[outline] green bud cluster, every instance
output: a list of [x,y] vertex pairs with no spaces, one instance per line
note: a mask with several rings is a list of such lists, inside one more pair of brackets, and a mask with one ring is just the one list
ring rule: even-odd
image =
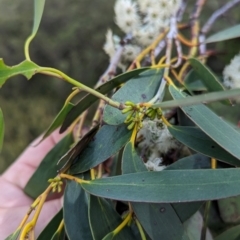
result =
[[152,120],[154,120],[157,116],[157,119],[161,119],[162,115],[162,112],[160,108],[151,108],[151,107],[147,109],[145,113],[147,117],[148,117]]
[[127,101],[125,102],[126,108],[125,107],[122,111],[123,114],[129,113],[128,114],[124,122],[124,123],[128,124],[128,127],[126,127],[130,130],[134,128],[137,123],[139,128],[143,127],[142,126],[142,122],[141,122],[143,114],[143,109],[137,104],[132,103],[134,102]]
[[51,183],[52,188],[52,192],[56,192],[56,190],[59,194],[62,190],[63,181],[62,183],[61,178],[57,177],[53,179],[49,179],[48,182]]
[[145,106],[144,105],[142,106],[138,104],[136,104],[130,101],[126,101],[125,104],[126,107],[122,110],[123,115],[124,114],[128,113],[128,114],[124,122],[124,123],[128,124],[128,128],[129,130],[133,129],[136,124],[138,124],[138,129],[142,128],[142,120],[144,115],[148,117],[152,120],[156,118],[161,119],[162,115],[162,112],[160,108],[154,108],[150,107],[148,108]]

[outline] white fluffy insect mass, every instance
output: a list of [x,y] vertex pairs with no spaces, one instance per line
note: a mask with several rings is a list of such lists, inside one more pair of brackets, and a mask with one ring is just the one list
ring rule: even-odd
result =
[[[119,66],[124,71],[126,68],[127,64],[135,59],[138,54],[147,46],[151,44],[154,40],[165,28],[169,26],[171,16],[175,16],[181,4],[181,0],[116,0],[114,9],[115,13],[115,21],[119,28],[127,35],[131,36],[131,43],[125,45],[124,48]],[[106,42],[104,46],[104,50],[110,56],[110,62],[119,46],[120,37],[112,34],[111,30],[108,30],[106,37]]]
[[156,120],[145,119],[143,122],[143,127],[139,130],[137,138],[142,140],[139,142],[138,147],[141,151],[148,151],[149,153],[148,160],[145,165],[150,170],[154,171],[158,171],[162,170],[166,167],[165,166],[161,166],[162,161],[161,154],[165,154],[169,152],[169,151],[173,149],[177,149],[182,145],[172,136],[167,127],[162,121],[163,120],[154,119]]
[[[225,67],[223,73],[223,83],[227,88],[231,89],[240,88],[240,54],[238,54],[231,60],[230,64]],[[240,97],[236,99],[235,99],[237,103],[240,103]]]

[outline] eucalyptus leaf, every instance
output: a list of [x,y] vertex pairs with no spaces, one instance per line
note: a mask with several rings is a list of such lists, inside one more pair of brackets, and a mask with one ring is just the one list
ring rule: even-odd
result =
[[216,33],[208,37],[205,42],[208,43],[218,42],[240,37],[240,24],[233,26]]
[[41,20],[44,8],[45,2],[45,0],[34,0],[34,22],[32,31],[32,35],[35,35],[37,33]]
[[76,158],[70,169],[70,173],[73,174],[84,172],[98,165],[112,156],[118,152],[129,140],[132,132],[128,130],[125,125],[113,126],[108,125],[104,125],[97,133],[91,142],[87,146],[83,152],[78,156]]
[[17,240],[20,234],[21,230],[22,229],[19,229],[17,230],[6,238],[5,240]]
[[[189,58],[188,60],[193,68],[197,73],[200,77],[201,80],[207,88],[208,91],[211,92],[220,91],[224,91],[225,89],[219,81],[218,79],[212,71],[205,65],[202,62],[195,58]],[[230,104],[231,103],[227,100],[223,100],[222,103],[226,104]]]
[[192,93],[194,91],[206,91],[207,89],[206,87],[202,82],[201,78],[197,72],[193,69],[191,69],[187,74],[184,81],[184,85],[189,92]]
[[[131,202],[132,206],[137,217],[144,228],[148,234],[152,239],[189,239],[184,232],[184,227],[183,229],[182,223],[195,213],[200,207],[202,203],[200,202],[173,204],[165,204],[141,203]],[[135,172],[147,171],[147,170],[141,158],[137,154],[132,143],[130,142],[124,147],[122,166],[124,174]],[[188,158],[180,160],[166,168],[166,170],[172,170],[182,168],[189,168],[191,169],[197,166],[197,164],[194,157],[190,157]]]
[[37,240],[41,240],[52,239],[52,238],[57,230],[59,225],[63,218],[63,215],[62,208],[53,218],[44,229],[38,237]]
[[29,196],[33,198],[37,198],[48,186],[49,185],[48,180],[55,177],[60,166],[56,166],[58,161],[64,153],[66,153],[70,146],[73,140],[71,134],[68,134],[58,143],[54,146],[54,148],[50,150],[41,162],[39,166],[30,179],[24,189],[24,192]]
[[67,115],[72,108],[73,108],[74,104],[73,104],[70,102],[68,102],[68,103],[64,105],[53,121],[44,134],[44,135],[41,140],[41,141],[51,134],[51,133],[59,127],[60,127],[64,120]]
[[215,240],[239,240],[240,238],[240,225],[239,225],[232,227],[228,229],[216,237]]
[[[207,107],[202,104],[192,106],[188,107],[181,107],[182,109],[189,118],[201,129],[212,139],[217,143],[224,149],[232,155],[239,159],[240,159],[240,144],[239,146],[240,138],[240,132],[231,127],[231,126]],[[175,88],[169,85],[169,90],[174,99],[177,101],[188,99],[183,93],[179,91]]]
[[[67,115],[60,129],[60,133],[64,132],[73,122],[77,117],[91,105],[99,99],[95,96],[91,94],[88,94],[80,100]],[[111,80],[96,88],[96,92],[97,91],[103,94],[107,94],[108,93],[115,88],[128,81],[132,78],[137,76],[141,73],[145,71],[150,68],[145,67],[147,68],[142,68],[127,72],[119,75],[115,77]]]
[[[208,93],[195,96],[190,96],[186,97],[186,96],[181,99],[182,98],[179,98],[176,100],[165,101],[160,103],[154,104],[151,106],[157,108],[159,107],[163,109],[165,109],[177,107],[181,107],[194,105],[202,103],[209,103],[215,101],[221,100],[229,98],[235,98],[239,97],[240,93],[240,89],[232,89],[230,90],[220,91],[216,92]],[[169,86],[169,89],[174,89],[179,92],[174,86]],[[183,93],[179,93],[182,94],[184,97]]]
[[[181,159],[170,165],[165,168],[164,171],[169,170],[173,170],[190,169],[188,170],[195,169],[207,169],[211,168],[211,165],[210,158],[198,153]],[[179,203],[173,203],[172,206],[181,220],[183,222],[184,222],[190,218],[195,213],[199,210],[203,203],[204,202],[198,201],[197,202]]]
[[1,152],[3,144],[4,137],[5,127],[4,121],[3,114],[2,110],[0,108],[0,152]]
[[143,161],[138,155],[138,154],[135,149],[132,142],[128,142],[124,148],[122,159],[122,173],[124,174],[138,172],[142,172],[147,171],[147,169],[143,162]]
[[[135,103],[143,102],[147,102],[153,98],[160,84],[163,74],[163,69],[150,69],[140,74],[129,81],[112,96],[112,100],[124,103],[127,101],[131,101]],[[105,108],[103,116],[103,121],[111,125],[117,125],[123,123],[126,117],[120,110],[107,105]]]
[[235,166],[240,166],[240,160],[237,158],[233,156],[213,140],[206,134],[200,129],[196,127],[178,126],[169,126],[168,129],[173,136],[174,137],[179,141],[188,147],[196,151],[206,155],[210,157],[215,158],[219,160]]
[[211,165],[210,158],[206,156],[199,153],[198,153],[196,154],[195,154],[182,158],[170,165],[165,168],[164,171],[169,170],[185,170],[190,169],[188,170],[195,169],[207,169],[211,168]]
[[28,80],[29,79],[36,73],[36,71],[40,69],[40,67],[34,63],[30,61],[26,60],[17,65],[13,66],[10,67],[10,66],[5,65],[4,61],[0,57],[0,88],[6,81],[6,80],[12,77],[20,74],[25,76]]
[[[111,203],[102,198],[99,198],[92,195],[90,195],[89,212],[89,216],[90,226],[92,233],[93,237],[95,240],[102,239],[109,233],[111,232],[121,224],[123,220],[122,220],[120,216],[114,209]],[[132,234],[131,229],[127,226],[126,226],[113,238],[116,239],[122,240],[129,239],[134,239],[134,235]]]
[[177,239],[181,240],[185,239],[189,239],[185,232],[184,233],[184,228],[182,223],[176,213],[171,204],[161,203],[133,203],[133,207],[138,219],[141,223],[151,239],[156,240],[161,239],[168,240]]
[[203,201],[223,198],[240,195],[240,169],[236,168],[229,168],[227,169],[219,169],[181,170],[154,172],[145,172],[126,174],[119,176],[93,180],[86,183],[81,183],[82,187],[91,194],[105,198],[116,199],[124,201],[142,202],[163,203],[198,201]]
[[71,181],[67,181],[67,185],[64,194],[63,214],[64,218],[65,230],[67,235],[70,240],[89,240],[93,239],[88,219],[88,207],[89,201],[88,197],[89,197],[84,190],[77,182]]
[[44,8],[45,2],[45,0],[34,0],[34,19],[32,31],[31,35],[30,35],[26,41],[25,46],[25,54],[27,51],[27,55],[29,50],[29,45],[32,40],[35,36],[38,30],[41,20]]

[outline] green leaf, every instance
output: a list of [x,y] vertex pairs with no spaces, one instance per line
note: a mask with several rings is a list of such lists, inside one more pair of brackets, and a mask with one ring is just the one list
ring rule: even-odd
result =
[[[179,216],[182,215],[182,218],[185,220],[198,210],[201,205],[199,202],[195,203],[188,203],[187,206],[183,204],[173,204],[173,206],[170,204],[159,204],[143,203],[139,203],[131,202],[132,206],[137,217],[144,228],[148,234],[152,239],[179,239],[188,239],[184,232],[184,230],[181,220],[180,222]],[[135,172],[147,171],[147,170],[141,158],[137,154],[131,142],[129,142],[124,149],[123,156],[122,169],[124,174]],[[173,167],[169,169],[175,169],[174,165],[178,168],[180,166],[187,166],[190,162],[192,166],[193,159],[183,159],[184,162],[188,162],[188,164],[175,164],[182,161],[181,160],[172,165]],[[174,211],[175,206],[178,211],[176,215],[175,209]]]
[[211,43],[216,42],[227,40],[240,37],[240,24],[233,26],[229,28],[223,30],[208,37],[205,42],[207,43]]
[[187,73],[187,74],[184,81],[184,85],[189,92],[192,93],[192,91],[206,91],[206,87],[202,82],[201,78],[197,72],[192,69]]
[[75,174],[77,173],[84,172],[98,165],[112,156],[118,152],[129,140],[132,132],[128,130],[125,125],[116,126],[104,125],[97,133],[94,138],[81,154],[77,157],[70,169],[71,174]]
[[[164,171],[169,170],[192,169],[207,169],[211,168],[211,164],[209,158],[201,154],[195,154],[190,156],[180,159],[174,163],[168,166],[164,169]],[[187,220],[195,213],[199,210],[203,203],[204,202],[197,201],[199,202],[178,203],[173,203],[172,206],[183,223]]]
[[30,43],[35,36],[38,30],[41,20],[44,8],[45,2],[45,0],[34,0],[34,21],[31,35],[28,38],[25,43],[25,52],[26,58],[28,57],[29,60],[29,47]]
[[[189,118],[212,139],[232,155],[239,159],[240,159],[240,144],[239,146],[240,138],[240,132],[231,127],[231,126],[213,112],[209,108],[202,104],[188,107],[181,107],[182,109]],[[172,86],[169,86],[169,90],[174,99],[177,99],[177,101],[181,101],[183,99],[187,99],[185,95]]]
[[64,218],[65,230],[69,239],[72,240],[89,240],[93,239],[91,232],[89,223],[88,218],[88,206],[89,202],[88,197],[86,193],[79,184],[73,181],[67,181],[67,185],[64,194],[63,214]]
[[58,231],[56,232],[55,233],[52,237],[51,240],[66,240],[66,236],[65,229],[63,228]]
[[24,75],[27,79],[30,79],[36,72],[36,71],[40,69],[40,67],[34,63],[30,61],[26,60],[17,65],[11,67],[6,65],[5,64],[3,60],[4,59],[0,59],[0,88],[6,81],[6,80],[12,77],[20,74]]
[[[112,99],[116,101],[124,103],[127,101],[131,101],[135,103],[143,102],[147,102],[153,98],[160,84],[163,74],[163,70],[155,69],[150,69],[140,74],[139,76],[135,77],[129,81],[113,95]],[[103,121],[111,125],[117,125],[123,123],[126,117],[120,110],[107,105],[105,108],[103,117]]]
[[150,203],[152,204],[146,203],[134,203],[133,207],[139,220],[150,237],[152,239],[162,239],[166,240],[179,239],[183,240],[188,238],[184,231],[184,228],[179,218],[171,205],[172,204],[163,204],[165,203],[158,204]]
[[42,240],[51,239],[52,237],[55,233],[58,228],[59,225],[63,218],[63,215],[62,208],[53,218],[44,229],[38,237],[37,240]]
[[230,228],[216,237],[215,240],[239,240],[240,238],[240,225],[236,225],[238,226],[235,226],[231,228]]
[[240,169],[236,168],[236,169],[229,168],[227,169],[181,170],[154,172],[144,172],[128,174],[89,181],[88,183],[81,183],[82,187],[91,194],[105,198],[116,199],[124,201],[163,203],[178,202],[201,201],[219,199],[239,195],[240,195]]
[[[91,105],[99,99],[97,97],[92,95],[93,94],[88,94],[80,100],[73,108],[68,114],[62,125],[61,130],[60,128],[60,133],[64,132],[73,122],[77,117]],[[126,82],[132,78],[137,76],[141,73],[145,71],[150,68],[141,68],[125,73],[121,74],[97,88],[96,91],[97,91],[103,94],[107,94],[108,93],[115,88]]]
[[19,230],[17,230],[6,238],[5,240],[17,240],[20,234],[21,230],[20,228]]
[[[92,233],[94,239],[99,240],[97,239],[102,239],[110,232],[111,232],[117,228],[122,222],[123,221],[118,213],[114,210],[112,205],[107,201],[104,199],[96,197],[92,195],[90,195],[89,217],[90,225]],[[114,239],[124,240],[127,239],[134,239],[134,237],[129,227],[124,227],[116,236]]]
[[210,158],[199,153],[186,157],[182,158],[170,165],[165,168],[164,171],[167,170],[176,170],[199,169],[207,169],[211,168]]
[[56,144],[54,148],[49,151],[47,155],[46,155],[33,175],[28,182],[24,189],[24,192],[29,196],[33,198],[36,198],[49,186],[48,179],[53,178],[57,175],[57,172],[60,167],[61,166],[57,166],[57,163],[60,158],[69,148],[73,140],[71,134],[67,134],[59,143]]
[[200,129],[195,127],[173,126],[171,126],[167,128],[173,136],[179,141],[188,147],[196,151],[219,160],[235,166],[240,166],[240,160],[237,158],[233,156],[213,140]]
[[[184,235],[184,229],[181,222],[170,204],[160,204],[142,203],[138,203],[132,202],[131,204],[138,219],[143,227],[150,237],[152,239],[163,239],[167,240],[178,239],[187,239],[187,237],[183,237]],[[122,168],[123,174],[126,174],[136,172],[142,172],[147,170],[142,160],[138,155],[134,148],[132,142],[129,142],[124,148],[122,164]]]
[[110,240],[114,239],[115,236],[113,232],[111,232],[107,234],[102,240]]
[[64,120],[67,115],[72,108],[73,108],[74,104],[73,104],[70,102],[69,102],[65,105],[64,105],[53,121],[44,134],[44,135],[41,140],[41,141],[51,134],[51,133],[59,127],[60,127]]
[[34,22],[32,31],[32,35],[35,35],[37,33],[41,20],[44,8],[45,2],[45,0],[34,0]]
[[2,110],[0,108],[0,152],[1,152],[3,144],[4,136],[4,132],[5,128],[3,114]]
[[233,224],[240,223],[240,196],[236,196],[238,197],[234,197],[218,200],[218,207],[221,218],[222,219],[224,223],[231,224]]
[[[214,92],[205,94],[203,94],[196,96],[191,96],[180,98],[176,100],[172,100],[159,103],[151,105],[151,106],[156,108],[159,107],[163,109],[165,109],[177,107],[181,107],[193,105],[201,103],[208,103],[219,100],[230,98],[234,98],[239,97],[240,93],[240,89],[230,89],[232,90],[227,90],[218,92]],[[171,86],[169,86],[169,90],[171,87],[171,89],[175,88],[175,89],[175,91],[179,91],[175,87]],[[182,94],[183,96],[183,93],[179,93]]]
[[147,169],[144,164],[143,161],[138,155],[132,143],[133,142],[128,142],[125,147],[123,152],[122,161],[122,173],[124,174],[138,172],[142,172],[147,171]]
[[[209,92],[222,91],[226,90],[225,89],[219,81],[218,79],[212,71],[205,65],[202,62],[195,58],[189,58],[189,61],[194,70],[195,70],[200,77],[201,80],[207,88]],[[226,100],[225,100],[221,102],[225,104],[230,104],[230,102]]]
[[99,125],[97,125],[90,130],[77,142],[71,148],[67,153],[62,156],[58,163],[62,162],[63,163],[64,163],[62,167],[60,168],[58,172],[60,173],[65,172],[71,167],[74,162],[75,159],[79,156],[89,143],[94,137],[97,132],[99,128]]

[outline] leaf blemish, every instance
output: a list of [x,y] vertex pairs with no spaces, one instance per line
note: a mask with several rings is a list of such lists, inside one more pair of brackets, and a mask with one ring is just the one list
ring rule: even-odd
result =
[[166,209],[163,207],[161,209],[160,207],[160,212],[163,213],[164,213]]

